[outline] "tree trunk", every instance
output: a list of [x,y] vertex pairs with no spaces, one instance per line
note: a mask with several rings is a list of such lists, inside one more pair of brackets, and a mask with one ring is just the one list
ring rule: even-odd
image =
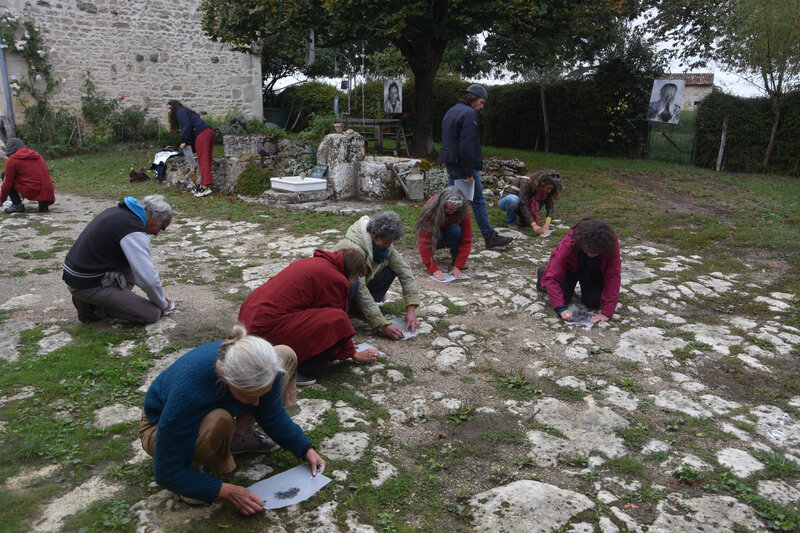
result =
[[407,61],[414,75],[415,102],[416,106],[414,120],[414,135],[411,147],[412,155],[419,157],[429,157],[435,155],[435,150],[433,140],[433,120],[442,118],[432,116],[432,107],[433,85],[447,42],[432,40],[423,42],[415,41],[413,46],[407,41],[399,41],[395,43]]
[[764,170],[768,168],[771,155],[774,145],[780,118],[780,101],[773,101],[773,108],[774,120],[769,142],[766,151],[763,163]]
[[543,118],[544,134],[544,151],[549,154],[550,145],[549,124],[545,94],[545,84],[540,82],[540,95]]

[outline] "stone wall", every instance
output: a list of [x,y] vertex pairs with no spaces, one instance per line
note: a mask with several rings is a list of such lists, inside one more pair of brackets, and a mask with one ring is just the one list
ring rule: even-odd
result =
[[[108,98],[124,98],[121,106],[145,109],[148,115],[166,122],[166,101],[176,98],[200,113],[221,116],[236,107],[249,117],[263,119],[260,59],[255,56],[230,51],[226,46],[210,41],[201,28],[200,0],[36,0],[3,0],[3,7],[19,16],[26,8],[39,28],[43,29],[43,41],[50,54],[56,77],[63,79],[53,94],[52,105],[78,111],[87,70],[91,72],[99,95]],[[23,58],[9,52],[11,46],[5,50],[10,75],[23,76],[27,68]],[[14,104],[15,119],[20,122],[24,117],[23,108],[17,100]],[[0,115],[6,115],[4,88],[0,87]]]

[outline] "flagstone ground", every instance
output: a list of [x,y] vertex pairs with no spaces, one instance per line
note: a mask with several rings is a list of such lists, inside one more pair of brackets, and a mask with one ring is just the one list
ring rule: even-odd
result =
[[[535,287],[535,271],[568,228],[561,224],[549,239],[508,231],[517,238],[507,250],[487,250],[477,241],[467,266],[471,280],[441,285],[426,277],[417,253],[405,245],[400,249],[417,274],[422,296],[422,336],[396,343],[375,334],[357,319],[356,342],[369,342],[387,354],[376,365],[338,364],[318,384],[301,392],[292,413],[327,459],[333,483],[306,503],[245,520],[224,503],[192,508],[150,482],[150,459],[141,451],[136,434],[144,390],[158,373],[192,347],[224,336],[235,322],[239,305],[248,293],[291,262],[335,243],[343,233],[337,228],[299,236],[281,227],[267,233],[256,223],[187,219],[178,212],[168,230],[152,240],[153,259],[177,312],[146,329],[108,322],[80,326],[59,272],[65,253],[86,222],[111,203],[65,193],[51,212],[0,217],[5,252],[0,257],[3,293],[0,299],[0,366],[10,376],[43,359],[59,357],[97,337],[99,361],[112,361],[133,370],[106,402],[94,401],[90,412],[70,395],[73,376],[63,375],[63,396],[33,379],[0,388],[0,446],[20,440],[24,409],[34,406],[51,413],[54,422],[91,428],[93,440],[74,444],[104,450],[106,459],[64,454],[50,458],[32,453],[23,461],[0,468],[1,489],[33,512],[16,530],[66,530],[211,531],[229,527],[238,531],[298,532],[445,531],[660,531],[769,531],[785,520],[789,530],[800,530],[800,458],[799,330],[786,319],[796,313],[797,297],[769,285],[785,265],[773,272],[707,271],[703,256],[679,253],[655,242],[622,241],[623,285],[615,319],[590,329],[563,325]],[[239,470],[227,478],[245,485],[296,463],[286,453],[276,452],[263,456],[239,456]],[[116,377],[80,369],[81,387]],[[384,304],[387,312],[400,313],[398,285]]]

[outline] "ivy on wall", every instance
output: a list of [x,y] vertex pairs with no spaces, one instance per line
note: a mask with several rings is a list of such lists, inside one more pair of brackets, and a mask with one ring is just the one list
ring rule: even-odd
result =
[[6,53],[18,55],[26,61],[27,67],[27,72],[21,76],[12,75],[9,84],[13,95],[18,97],[23,106],[27,108],[31,103],[22,95],[26,94],[32,99],[34,103],[45,104],[49,96],[58,84],[58,80],[54,75],[49,52],[44,45],[42,38],[42,31],[26,10],[22,15],[16,15],[10,12],[0,13],[0,32],[3,38],[3,46]]

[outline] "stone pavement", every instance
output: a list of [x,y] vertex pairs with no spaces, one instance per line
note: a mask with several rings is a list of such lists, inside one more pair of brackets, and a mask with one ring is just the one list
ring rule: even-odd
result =
[[[376,473],[370,484],[379,487],[404,469],[413,471],[404,443],[425,442],[433,448],[444,433],[458,431],[446,423],[451,410],[470,407],[480,424],[497,422],[522,435],[523,458],[485,451],[484,468],[493,475],[465,481],[445,466],[440,473],[454,489],[463,482],[469,493],[459,497],[468,519],[454,522],[457,528],[485,531],[655,532],[768,531],[766,522],[745,502],[727,494],[680,483],[673,474],[687,468],[700,472],[724,472],[743,480],[766,470],[758,455],[766,451],[800,465],[800,396],[766,398],[753,392],[787,368],[796,370],[800,331],[783,320],[796,304],[796,295],[768,290],[765,281],[739,273],[706,272],[702,256],[678,254],[654,243],[621,242],[623,261],[622,299],[613,321],[591,328],[564,326],[535,287],[536,266],[544,263],[556,241],[507,230],[517,238],[507,251],[486,250],[477,242],[468,261],[470,280],[442,285],[428,279],[415,250],[402,251],[420,277],[422,336],[400,343],[390,342],[359,324],[356,342],[370,342],[388,355],[373,366],[342,363],[363,386],[354,392],[382,406],[389,415],[375,425],[353,405],[300,396],[295,420],[308,431],[328,412],[337,414],[342,431],[317,444],[322,456],[354,462],[370,456]],[[331,245],[342,235],[337,229],[299,237],[281,229],[265,234],[257,224],[185,219],[178,212],[169,230],[152,240],[154,262],[178,311],[147,329],[147,346],[158,359],[139,389],[143,392],[156,374],[185,352],[165,350],[176,338],[187,344],[204,326],[222,334],[234,324],[240,299],[294,260]],[[59,273],[65,250],[42,260],[20,259],[14,253],[48,249],[74,239],[91,217],[112,203],[63,194],[51,213],[0,216],[6,250],[1,259],[4,276],[0,308],[8,317],[0,323],[0,360],[17,361],[20,333],[38,326],[44,334],[37,353],[45,354],[69,344],[77,320]],[[270,532],[381,532],[380,526],[360,522],[359,514],[347,508],[349,468],[331,470],[333,499],[321,505],[310,502],[265,514]],[[185,529],[212,517],[222,506],[188,507],[171,494],[153,487],[150,496],[131,507],[139,531]],[[98,474],[47,503],[35,531],[57,531],[66,517],[123,489]],[[764,498],[797,510],[800,488],[796,475],[789,479],[761,479],[756,490]],[[519,377],[544,389],[529,399],[511,399],[496,392],[492,376]],[[95,412],[96,427],[140,419],[140,405],[111,404]],[[62,465],[48,465],[37,470],[24,467],[4,484],[3,490],[20,490],[35,480],[58,477]],[[720,310],[732,293],[768,305],[774,317]],[[238,476],[259,481],[273,470],[259,458],[243,457]],[[626,473],[616,466],[626,459],[652,463],[660,475]],[[2,391],[0,407],[36,395],[36,382],[17,390]],[[646,488],[661,494],[648,513],[638,513],[641,501],[630,498]],[[241,278],[216,280],[219,264],[241,268]],[[130,463],[148,460],[136,440],[131,443]],[[130,356],[134,347],[129,340],[111,348],[118,357]],[[624,440],[636,429],[646,437],[637,449]],[[379,429],[392,435],[389,444],[375,439]],[[397,284],[386,301],[400,299]],[[0,433],[14,421],[0,419]],[[563,236],[568,226],[558,225],[556,235]],[[45,274],[31,272],[34,265],[48,270]],[[514,475],[499,475],[506,464]]]

